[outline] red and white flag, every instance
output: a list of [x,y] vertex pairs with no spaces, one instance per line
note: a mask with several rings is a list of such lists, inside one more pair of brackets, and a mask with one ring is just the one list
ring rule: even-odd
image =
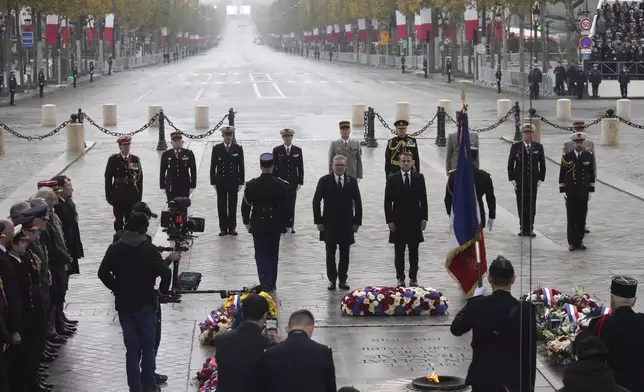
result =
[[47,45],[54,45],[57,43],[58,23],[58,15],[46,15],[46,27],[45,31],[46,39],[45,41]]
[[470,41],[474,39],[474,32],[478,30],[479,25],[477,8],[476,7],[476,2],[471,5],[467,5],[464,15],[465,27],[465,39]]
[[110,42],[114,40],[114,14],[108,14],[105,18],[105,26],[104,30],[103,39],[105,41],[110,41]]
[[398,39],[403,39],[401,40],[407,39],[407,33],[406,16],[399,11],[396,11],[396,19],[397,31]]

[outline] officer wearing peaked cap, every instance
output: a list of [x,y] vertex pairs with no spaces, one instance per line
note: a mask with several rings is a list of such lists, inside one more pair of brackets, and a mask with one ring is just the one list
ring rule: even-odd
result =
[[644,391],[644,358],[642,354],[644,350],[644,314],[635,312],[632,308],[635,304],[638,281],[632,277],[622,276],[613,276],[611,284],[611,313],[592,320],[589,325],[588,330],[601,339],[609,351],[607,363],[613,371],[617,383],[630,391]]
[[197,171],[196,160],[194,154],[191,150],[183,148],[183,133],[179,131],[171,132],[171,138],[172,148],[165,151],[162,155],[160,162],[160,189],[165,190],[168,203],[178,197],[189,197],[191,189],[195,189],[197,184]]
[[113,208],[113,213],[115,218],[114,225],[115,231],[122,230],[130,215],[131,209],[134,204],[142,199],[143,189],[143,175],[141,162],[139,157],[130,153],[131,141],[131,136],[121,136],[117,141],[120,152],[110,156],[107,163],[105,171],[105,196],[107,201]]
[[221,132],[224,141],[213,146],[211,158],[210,175],[210,183],[215,188],[217,195],[217,203],[220,231],[220,236],[231,235],[235,236],[238,234],[236,230],[237,219],[238,193],[242,188],[245,183],[245,167],[243,147],[234,141],[234,136],[235,128],[231,126],[223,126]]
[[255,255],[260,284],[275,289],[276,285],[278,266],[280,234],[286,232],[286,221],[290,208],[290,202],[288,196],[289,190],[285,181],[273,176],[274,158],[271,153],[265,153],[260,156],[260,167],[262,174],[258,177],[249,181],[246,186],[241,208],[243,223],[253,236]]
[[420,160],[417,142],[415,138],[407,134],[407,129],[409,122],[406,120],[397,120],[394,124],[396,131],[396,136],[392,137],[388,142],[385,151],[385,170],[386,176],[396,173],[400,171],[399,154],[405,151],[408,151],[412,153],[414,161],[412,167],[412,171],[420,172]]
[[[460,149],[460,140],[461,138],[460,131],[453,132],[448,135],[446,143],[446,173],[448,174],[457,168],[458,156]],[[469,130],[470,147],[478,149],[479,147],[479,135],[477,132]],[[472,157],[474,162],[475,167],[479,168],[479,156],[478,153],[476,157]]]
[[[584,150],[588,151],[592,154],[594,162],[595,174],[595,178],[597,178],[597,164],[595,146],[593,141],[586,138],[583,142],[582,146]],[[584,132],[586,128],[584,121],[575,121],[572,126],[573,130],[571,131],[574,133],[580,132]],[[566,154],[574,150],[574,147],[572,139],[570,139],[564,142],[563,150],[563,154]],[[585,233],[590,233],[590,230],[588,228],[588,224],[586,224]]]
[[304,177],[303,156],[302,149],[292,144],[292,141],[295,131],[291,129],[282,129],[280,133],[284,142],[282,145],[276,146],[273,150],[274,166],[273,175],[278,178],[284,181],[289,189],[289,212],[287,218],[287,226],[293,234],[295,207],[297,192],[303,184]]
[[329,173],[333,173],[333,160],[335,156],[340,155],[345,156],[347,165],[345,173],[350,176],[356,178],[358,182],[363,176],[362,152],[360,142],[351,138],[351,129],[349,121],[344,120],[339,122],[340,138],[331,142],[328,153],[328,163]]
[[571,135],[571,139],[573,143],[574,150],[562,155],[559,177],[559,188],[564,197],[567,213],[567,234],[570,252],[578,249],[585,250],[586,247],[583,242],[585,234],[585,226],[588,209],[588,205],[591,195],[595,190],[595,162],[591,152],[583,149],[583,143],[586,138],[586,134],[582,132],[576,132]]

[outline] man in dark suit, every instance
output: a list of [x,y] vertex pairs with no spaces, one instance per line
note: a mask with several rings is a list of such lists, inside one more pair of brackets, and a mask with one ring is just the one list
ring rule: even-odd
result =
[[563,193],[567,212],[567,236],[570,252],[577,249],[584,250],[587,249],[583,242],[585,234],[585,227],[588,208],[588,203],[595,190],[595,160],[592,153],[588,150],[584,149],[584,142],[587,135],[583,132],[576,132],[571,137],[574,146],[574,150],[562,155],[559,177],[559,183],[560,193]]
[[160,189],[165,190],[168,203],[178,197],[189,197],[191,189],[195,189],[197,184],[197,171],[196,160],[193,152],[188,149],[182,148],[183,142],[181,131],[171,132],[171,138],[172,148],[163,152],[160,162]]
[[405,287],[405,247],[409,249],[409,270],[410,286],[414,287],[418,286],[417,278],[418,266],[418,253],[419,243],[424,241],[423,235],[428,219],[428,208],[425,179],[421,173],[411,171],[413,164],[413,156],[411,152],[405,151],[399,154],[400,172],[392,174],[387,178],[384,205],[386,221],[390,231],[389,242],[395,244],[395,263],[397,283],[399,287]]
[[[317,185],[313,200],[314,221],[320,233],[319,240],[325,242],[326,248],[326,260],[327,276],[329,280],[328,290],[336,290],[336,281],[339,277],[339,287],[348,291],[347,277],[349,262],[350,245],[355,243],[354,234],[362,224],[362,203],[358,184],[355,178],[345,175],[346,159],[343,155],[336,155],[333,160],[333,173],[321,177]],[[340,257],[339,263],[336,269],[336,251],[339,247]],[[320,206],[324,201],[324,211]]]
[[9,392],[9,380],[8,373],[10,354],[5,348],[5,345],[16,345],[20,343],[22,339],[20,332],[22,323],[21,318],[21,307],[15,274],[11,266],[11,262],[8,250],[13,240],[15,228],[12,222],[5,219],[0,219],[0,278],[3,288],[0,292],[0,360],[0,392]]
[[474,295],[459,312],[453,320],[450,330],[453,335],[461,336],[472,330],[472,339],[473,359],[469,367],[466,384],[472,386],[472,392],[505,391],[530,392],[534,390],[536,371],[536,310],[533,304],[526,301],[519,301],[513,297],[510,291],[515,279],[514,269],[511,262],[499,255],[490,265],[488,279],[493,291],[492,295],[485,296],[485,287],[477,288]]
[[288,215],[286,218],[286,225],[290,229],[291,233],[295,233],[294,228],[294,219],[296,198],[297,192],[303,184],[304,177],[303,156],[301,148],[292,144],[294,134],[294,130],[290,129],[284,129],[280,131],[284,144],[276,147],[273,150],[274,165],[273,174],[276,177],[281,179],[286,182],[289,189],[289,206]]
[[511,182],[515,190],[518,214],[520,221],[520,232],[516,235],[535,237],[533,230],[536,208],[537,190],[545,180],[546,171],[545,156],[544,150],[542,145],[532,140],[535,129],[534,125],[527,123],[522,126],[523,137],[523,141],[519,142],[513,144],[510,150],[507,169],[509,182]]
[[635,312],[633,308],[635,304],[638,281],[632,277],[622,276],[613,276],[611,286],[611,314],[591,320],[588,329],[604,343],[608,350],[608,364],[614,372],[615,379],[619,385],[631,391],[644,391],[644,358],[642,354],[644,347],[644,338],[642,334],[644,327],[644,314]]
[[217,196],[217,203],[220,231],[219,236],[232,235],[237,237],[236,226],[236,220],[238,193],[242,188],[245,182],[245,169],[243,148],[233,141],[234,127],[226,126],[222,128],[223,142],[213,146],[211,158],[210,175],[210,182],[216,190]]
[[84,257],[83,245],[81,239],[78,221],[78,215],[76,207],[72,199],[72,195],[74,190],[72,184],[71,179],[63,175],[52,177],[52,181],[56,181],[58,190],[57,194],[59,198],[58,202],[55,206],[55,211],[61,220],[64,237],[68,252],[72,258],[72,262],[67,273],[68,275],[79,274],[79,259]]
[[337,392],[336,383],[335,368],[331,348],[316,342],[311,339],[315,327],[313,314],[307,310],[299,310],[291,314],[287,328],[288,338],[281,343],[265,351],[262,362],[262,390],[268,392]]
[[[215,350],[215,357],[218,367],[218,383],[217,388],[218,392],[254,392],[263,390],[263,381],[260,376],[263,352],[272,345],[268,338],[261,333],[265,327],[269,309],[269,302],[263,297],[253,293],[245,298],[241,305],[242,315],[244,322],[235,329],[215,336],[214,342]],[[282,341],[281,336],[275,335],[275,341]]]

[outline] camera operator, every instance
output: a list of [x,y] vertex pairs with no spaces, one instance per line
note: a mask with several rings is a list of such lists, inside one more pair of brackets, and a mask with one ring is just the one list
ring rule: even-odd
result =
[[155,288],[156,278],[161,277],[159,292],[168,294],[171,281],[171,271],[165,264],[160,253],[145,234],[149,225],[147,216],[143,213],[133,213],[125,226],[125,231],[118,241],[110,245],[98,270],[98,277],[108,289],[112,290],[115,296],[115,305],[123,331],[126,354],[126,368],[128,384],[130,392],[160,392],[155,379],[156,362],[155,357],[155,340],[156,336],[158,299]]
[[[160,345],[161,337],[162,317],[160,301],[157,301],[156,318],[157,318],[155,342],[155,356],[158,355],[158,349]],[[148,221],[152,218],[158,218],[157,214],[152,213],[148,205],[144,202],[137,202],[132,208],[132,213],[142,213],[147,217]],[[178,252],[174,252],[164,259],[164,263],[168,267],[175,261],[180,261],[182,255]],[[169,376],[166,375],[155,373],[155,379],[157,384],[166,383]],[[123,235],[125,231],[122,230],[114,234],[113,242],[117,242]],[[145,236],[152,244],[152,237],[146,233]]]
[[[215,358],[218,365],[218,379],[217,392],[253,392],[264,390],[262,377],[260,377],[262,356],[265,350],[275,344],[261,333],[265,326],[269,310],[269,302],[263,297],[256,294],[249,294],[241,304],[243,321],[241,325],[233,330],[215,336],[214,342],[215,350]],[[277,343],[283,339],[277,333],[274,337]]]

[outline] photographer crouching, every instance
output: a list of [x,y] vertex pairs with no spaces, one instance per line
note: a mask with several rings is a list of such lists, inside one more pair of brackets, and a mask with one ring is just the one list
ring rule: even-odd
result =
[[[162,328],[162,323],[161,302],[157,300],[156,316],[157,320],[155,342],[155,358],[158,353],[159,346],[160,346]],[[151,218],[158,218],[158,215],[153,213],[145,202],[137,202],[132,208],[132,214],[137,213],[142,213],[147,217],[148,223]],[[173,252],[166,258],[164,260],[166,267],[170,266],[172,262],[181,260],[181,254],[177,252]],[[168,376],[166,375],[155,373],[155,380],[157,385],[167,382]],[[126,230],[121,230],[114,233],[113,242],[116,243],[122,237]],[[145,233],[146,238],[152,243],[152,238],[149,234]]]
[[161,277],[159,291],[163,294],[169,293],[172,272],[164,261],[159,251],[152,243],[146,234],[149,224],[147,213],[133,212],[120,238],[109,247],[98,270],[98,277],[108,289],[112,290],[115,296],[115,305],[123,331],[124,341],[126,348],[126,365],[127,379],[130,392],[156,392],[160,390],[155,378],[156,360],[157,323],[158,297],[155,285],[157,277]]

